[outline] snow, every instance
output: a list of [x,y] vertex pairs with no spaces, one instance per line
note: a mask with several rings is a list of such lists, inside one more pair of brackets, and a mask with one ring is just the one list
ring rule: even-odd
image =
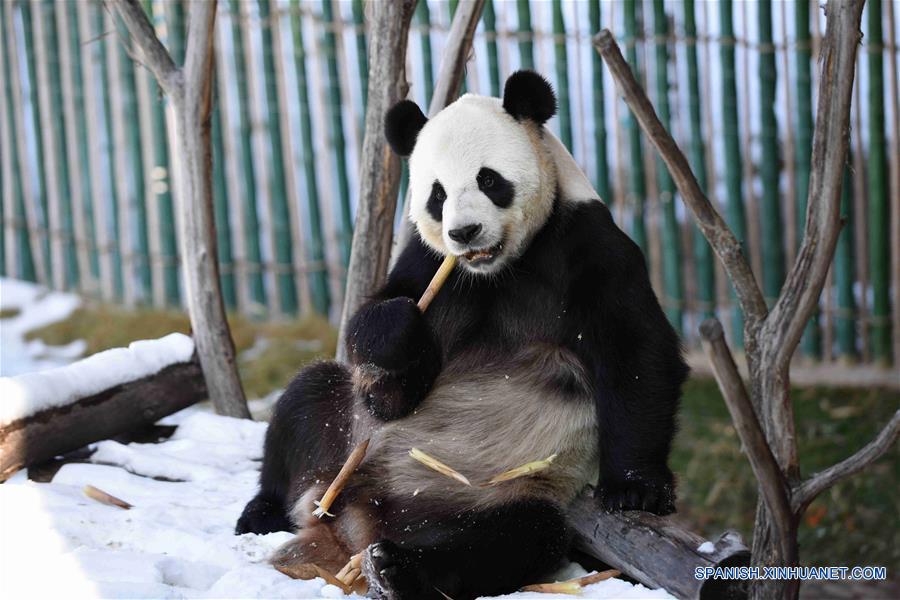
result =
[[[233,535],[233,527],[244,505],[255,493],[266,423],[217,416],[196,405],[164,419],[178,426],[172,438],[158,444],[122,444],[112,441],[99,442],[89,462],[64,464],[50,483],[31,482],[21,472],[0,487],[0,598],[64,597],[69,598],[342,598],[340,591],[321,580],[292,580],[267,564],[268,555],[292,536],[287,533]],[[585,588],[581,598],[672,598],[664,592],[612,579]],[[84,485],[92,485],[135,505],[128,511],[95,502],[82,494]],[[565,600],[572,596],[518,593],[503,597],[518,600]],[[556,575],[559,580],[585,575],[585,571],[574,564]]]
[[83,354],[86,345],[81,339],[64,346],[48,346],[39,340],[25,341],[24,336],[27,332],[68,318],[81,302],[77,295],[50,291],[36,284],[7,278],[0,278],[0,311],[17,310],[18,315],[0,320],[0,375],[9,376],[64,365]]
[[705,554],[712,554],[715,550],[715,546],[711,541],[706,541],[700,545],[697,549],[698,552]]
[[136,380],[156,373],[169,365],[190,360],[194,347],[193,340],[184,334],[174,333],[157,340],[134,341],[126,348],[116,348],[101,352],[66,366],[9,377],[0,377],[0,426],[47,409],[65,405],[81,398],[92,395],[120,384]]

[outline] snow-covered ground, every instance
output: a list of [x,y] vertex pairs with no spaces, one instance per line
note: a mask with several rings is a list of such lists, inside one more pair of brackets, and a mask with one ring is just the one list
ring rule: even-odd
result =
[[[292,537],[287,533],[233,535],[233,527],[244,505],[254,495],[266,423],[216,416],[203,406],[194,406],[162,420],[161,424],[178,425],[173,437],[159,444],[123,444],[112,441],[97,442],[88,463],[66,463],[48,483],[31,482],[22,471],[0,486],[0,598],[280,598],[311,599],[344,597],[339,589],[320,580],[295,581],[272,568],[266,560],[273,550]],[[33,285],[0,278],[0,307],[20,309],[18,316],[1,320],[3,375],[20,374],[67,364],[82,351],[54,355],[23,341],[25,331],[67,317],[79,304],[77,296],[47,292]],[[667,593],[613,579],[584,588],[581,598],[671,598]],[[130,511],[102,504],[85,496],[82,489],[89,484],[134,505]],[[504,597],[517,600],[563,600],[573,596],[518,593]],[[80,376],[78,363],[43,374],[51,379]],[[556,577],[566,579],[586,574],[573,564]],[[0,404],[9,401],[5,393],[0,395]]]
[[0,375],[9,376],[68,364],[83,354],[86,345],[81,339],[64,346],[49,346],[38,340],[26,341],[23,336],[29,331],[67,318],[81,303],[77,294],[50,292],[37,284],[6,278],[0,278],[0,311],[18,311],[14,317],[0,319]]

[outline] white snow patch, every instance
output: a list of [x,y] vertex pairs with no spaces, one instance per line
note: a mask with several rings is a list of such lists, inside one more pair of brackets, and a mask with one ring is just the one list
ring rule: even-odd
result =
[[715,550],[715,546],[711,541],[706,541],[700,545],[697,549],[698,552],[705,554],[712,554]]
[[189,361],[194,349],[193,339],[183,334],[174,333],[159,339],[132,342],[128,347],[107,350],[63,367],[9,377],[0,377],[0,426],[47,409],[62,406],[84,397],[92,395],[120,384],[130,382],[156,373],[169,365]]
[[[111,441],[99,442],[89,464],[65,464],[50,483],[34,483],[19,474],[0,486],[0,596],[7,598],[294,598],[313,599],[342,597],[321,579],[310,581],[293,580],[272,568],[266,561],[275,549],[292,537],[290,533],[234,536],[233,527],[245,503],[255,494],[266,423],[217,416],[191,407],[169,418],[179,427],[171,439],[159,444],[120,444]],[[585,588],[581,598],[672,598],[666,592],[612,579]],[[81,489],[89,483],[134,505],[127,511],[101,504],[85,497]],[[571,596],[519,593],[503,597],[518,600],[570,600]],[[574,564],[554,576],[560,580],[585,575],[585,571]]]
[[49,346],[38,340],[27,341],[23,338],[27,332],[68,318],[81,302],[75,294],[50,291],[38,284],[6,278],[0,278],[0,310],[16,310],[17,314],[8,318],[0,319],[0,375],[9,376],[67,364],[84,353],[84,342],[80,340],[60,347]]

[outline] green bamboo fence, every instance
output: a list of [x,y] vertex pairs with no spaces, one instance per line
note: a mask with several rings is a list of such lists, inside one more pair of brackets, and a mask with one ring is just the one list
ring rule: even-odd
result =
[[[259,0],[259,10],[262,39],[263,72],[268,122],[266,137],[270,147],[271,167],[269,174],[271,226],[275,253],[276,284],[278,297],[278,313],[295,314],[298,310],[297,291],[292,260],[293,250],[285,178],[283,149],[281,133],[281,113],[278,103],[276,76],[273,53],[272,28],[277,26],[277,19],[272,18],[271,4],[269,0]],[[324,0],[325,4],[330,6],[330,0]]]
[[230,11],[232,30],[232,44],[234,60],[236,67],[236,80],[240,147],[239,156],[244,183],[242,208],[245,270],[249,286],[249,301],[260,307],[266,305],[267,296],[263,280],[263,269],[259,233],[260,229],[257,208],[257,177],[253,160],[252,140],[253,126],[250,110],[250,99],[247,69],[253,66],[246,63],[247,57],[244,46],[240,8],[240,0],[231,0]]
[[[596,172],[595,183],[598,194],[606,203],[610,203],[612,199],[606,141],[607,137],[603,72],[603,61],[598,52],[591,52],[593,97],[592,103],[594,126],[595,168]],[[588,7],[589,11],[589,29],[592,36],[599,32],[601,28],[601,19],[600,0],[590,0]]]
[[[798,248],[802,239],[805,226],[809,184],[813,126],[811,82],[811,66],[810,3],[806,1],[798,1],[794,3],[795,40],[796,84],[796,133],[795,137],[796,209],[797,232],[796,237]],[[801,347],[803,354],[810,357],[818,357],[821,350],[818,311],[815,311],[804,331]]]
[[[487,60],[490,85],[490,94],[495,97],[499,97],[501,93],[497,38],[496,17],[495,9],[493,0],[486,0],[484,6],[482,14],[487,54]],[[426,2],[419,2],[420,6]]]
[[[697,49],[698,39],[695,18],[695,7],[694,0],[686,0],[683,4],[689,101],[690,141],[689,153],[691,166],[701,189],[709,195],[708,185],[706,148],[701,123],[702,108],[700,94]],[[715,296],[715,271],[711,247],[694,223],[692,227],[693,253],[696,275],[696,303],[699,309],[701,320],[714,316]]]
[[327,69],[327,84],[329,100],[326,106],[329,117],[329,135],[335,162],[340,215],[340,231],[339,240],[342,262],[345,267],[349,264],[349,260],[353,229],[353,225],[351,213],[349,181],[347,169],[345,147],[346,149],[342,112],[343,103],[339,77],[335,30],[339,23],[333,13],[332,0],[322,0],[322,18],[326,27],[324,29],[324,52]]
[[779,150],[778,127],[775,113],[776,91],[776,58],[772,30],[772,0],[758,0],[759,51],[760,145],[760,175],[762,187],[761,208],[763,275],[763,291],[768,303],[772,304],[780,292],[784,279],[784,260],[783,237],[779,183]]
[[[628,110],[624,127],[628,133],[629,147],[629,193],[626,200],[633,211],[631,227],[631,237],[646,255],[648,251],[648,244],[646,228],[644,218],[644,206],[646,195],[646,190],[641,132],[635,116]],[[624,24],[625,30],[623,41],[626,47],[626,56],[630,67],[638,81],[642,81],[641,69],[638,59],[637,47],[638,43],[637,32],[641,30],[638,24],[638,3],[634,0],[625,0],[624,7]]]
[[[745,255],[749,256],[747,250],[746,235],[747,229],[744,211],[742,187],[742,161],[738,120],[738,98],[735,71],[735,49],[736,41],[733,28],[731,0],[720,0],[719,4],[721,37],[720,44],[720,58],[722,70],[722,98],[723,134],[725,150],[726,216],[727,222],[742,245]],[[731,334],[733,345],[743,348],[743,316],[736,301],[733,287],[731,291],[732,311],[732,329]]]
[[529,0],[517,0],[518,26],[519,41],[518,43],[521,69],[535,69],[534,54],[534,32],[532,28],[531,10]]
[[[890,313],[889,211],[887,183],[888,179],[885,134],[882,16],[881,0],[870,0],[866,5],[867,16],[866,21],[865,43],[867,51],[868,75],[868,174],[869,240],[870,274],[872,286],[871,339],[873,356],[879,363],[889,363],[891,351]],[[895,199],[900,191],[894,190]]]
[[[810,173],[813,64],[810,2],[795,2],[787,20],[771,14],[772,0],[756,3],[757,27],[741,29],[742,49],[736,53],[733,22],[755,9],[732,15],[733,2],[719,0],[719,26],[697,21],[695,0],[668,5],[682,14],[665,15],[666,1],[610,3],[590,0],[571,14],[560,0],[539,7],[548,20],[531,23],[537,0],[486,1],[468,82],[484,82],[484,93],[502,95],[502,70],[534,67],[537,49],[554,79],[560,105],[555,127],[580,164],[588,165],[600,197],[615,200],[614,213],[646,253],[659,297],[676,327],[730,309],[732,339],[740,346],[743,322],[709,246],[689,218],[676,211],[674,186],[665,165],[645,154],[643,137],[633,117],[617,99],[610,116],[604,101],[603,61],[593,52],[589,69],[581,69],[582,52],[569,54],[571,40],[585,41],[603,26],[625,27],[622,41],[630,66],[642,82],[646,68],[659,116],[686,150],[700,186],[719,203],[746,250],[748,235],[761,234],[753,260],[769,302],[777,294],[803,232]],[[121,43],[126,31],[98,2],[15,1],[0,3],[4,39],[0,47],[1,190],[0,273],[46,281],[108,299],[180,306],[174,179],[178,169],[173,122],[156,81],[132,63]],[[233,0],[220,6],[217,99],[211,119],[213,191],[221,281],[227,307],[253,314],[337,313],[331,301],[345,272],[355,184],[344,134],[345,106],[365,109],[368,77],[364,0],[342,5],[331,0]],[[891,354],[890,252],[897,251],[888,235],[892,196],[885,182],[894,176],[885,145],[895,134],[885,123],[881,5],[875,0],[867,8],[861,98],[854,101],[855,168],[845,170],[840,209],[845,220],[820,312],[808,324],[801,347],[810,359],[889,362]],[[414,97],[430,102],[434,87],[434,39],[443,40],[458,3],[418,2],[410,77]],[[164,43],[180,63],[185,51],[186,2],[142,0]],[[720,51],[721,70],[702,67],[697,44]],[[641,9],[653,10],[653,39],[644,38]],[[291,20],[289,39],[270,28],[279,17]],[[620,150],[608,156],[607,127],[612,123]],[[736,58],[749,65],[758,57],[758,73],[739,73]],[[778,59],[789,98],[776,92]],[[781,160],[788,160],[785,198],[780,194]],[[339,78],[342,49],[351,53],[348,73]],[[646,197],[658,198],[660,210],[645,213]],[[306,53],[305,42],[321,40],[321,52]],[[696,345],[694,327],[685,327],[686,344]],[[293,52],[293,60],[278,60],[281,47]],[[779,136],[787,136],[788,148],[781,156]],[[760,189],[758,212],[751,191]],[[409,184],[405,165],[400,189]],[[685,81],[673,80],[684,67]]]
[[553,20],[554,49],[557,85],[557,96],[560,133],[560,139],[567,148],[571,151],[573,147],[572,128],[572,121],[569,92],[568,59],[567,50],[566,31],[561,0],[553,0],[552,8]]
[[318,202],[319,194],[315,163],[312,122],[309,95],[309,84],[306,67],[306,56],[302,27],[302,21],[299,2],[295,0],[292,5],[291,24],[293,47],[303,152],[302,157],[305,187],[308,211],[309,245],[306,251],[310,261],[308,271],[311,278],[311,292],[315,309],[319,314],[328,315],[330,307],[330,294],[328,284],[328,276],[325,258],[325,246],[322,231],[322,220]]
[[[682,328],[683,281],[681,271],[682,265],[678,223],[675,204],[675,184],[662,158],[657,155],[656,169],[662,215],[663,270],[665,293],[662,303],[671,323],[679,332]],[[668,23],[663,0],[653,0],[654,18],[656,89],[656,108],[661,122],[667,130],[671,130],[668,70],[669,65],[668,44]]]

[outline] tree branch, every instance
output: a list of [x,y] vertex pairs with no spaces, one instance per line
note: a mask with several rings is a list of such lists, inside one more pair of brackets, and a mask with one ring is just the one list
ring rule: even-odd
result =
[[798,514],[822,492],[844,479],[860,471],[883,455],[896,441],[900,435],[900,410],[898,410],[874,440],[846,459],[814,475],[794,488],[792,496],[793,510]]
[[154,28],[143,9],[137,0],[105,0],[114,6],[123,20],[132,38],[136,41],[142,52],[145,64],[149,67],[166,92],[173,96],[177,93],[177,89],[181,79],[180,71],[165,48],[156,35]]
[[721,324],[717,319],[711,318],[701,323],[700,332],[704,348],[711,363],[716,380],[722,393],[736,430],[746,453],[766,504],[773,517],[773,523],[779,540],[783,558],[787,564],[796,559],[792,537],[792,524],[794,519],[788,498],[786,481],[773,455],[751,403],[734,360],[725,340]]
[[805,230],[800,250],[762,333],[767,345],[762,350],[764,363],[786,370],[809,317],[817,304],[834,252],[840,230],[840,197],[843,171],[849,140],[849,118],[857,49],[861,37],[860,22],[864,1],[849,0],[845,2],[829,2],[827,23],[821,51],[821,71],[813,143]]
[[692,211],[701,230],[720,259],[733,284],[742,309],[746,317],[747,328],[752,331],[767,316],[767,306],[737,239],[698,184],[684,155],[672,137],[659,120],[650,101],[632,73],[610,31],[604,28],[594,39],[594,45],[608,66],[620,93],[668,168],[685,203]]

